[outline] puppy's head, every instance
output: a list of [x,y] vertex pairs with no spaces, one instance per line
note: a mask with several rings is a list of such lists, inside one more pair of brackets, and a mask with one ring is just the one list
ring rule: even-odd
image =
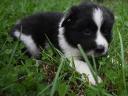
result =
[[80,44],[84,50],[88,55],[92,55],[98,56],[103,55],[107,53],[109,44],[112,38],[112,29],[114,21],[114,17],[111,11],[110,11],[106,8],[99,6],[95,4],[89,3],[84,3],[77,6],[73,6],[70,10],[66,15],[62,21],[61,23],[61,27],[63,27],[65,32],[64,31],[64,35],[67,41],[71,46],[76,48],[78,44]]

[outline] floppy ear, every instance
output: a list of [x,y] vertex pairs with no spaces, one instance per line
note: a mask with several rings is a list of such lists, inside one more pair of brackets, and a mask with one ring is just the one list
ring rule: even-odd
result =
[[67,14],[65,15],[64,20],[62,23],[61,27],[65,26],[69,26],[69,25],[74,23],[77,19],[78,7],[77,6],[73,6]]

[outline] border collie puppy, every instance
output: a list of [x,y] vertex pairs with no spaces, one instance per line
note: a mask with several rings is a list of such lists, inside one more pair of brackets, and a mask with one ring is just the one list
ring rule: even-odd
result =
[[[90,83],[94,85],[96,84],[96,82],[89,67],[87,63],[80,60],[80,53],[78,48],[77,45],[80,44],[86,53],[88,55],[101,56],[106,54],[107,53],[109,44],[111,40],[112,34],[112,29],[114,21],[114,17],[111,11],[104,7],[91,3],[81,3],[81,4],[71,7],[69,11],[65,14],[56,12],[48,12],[35,14],[31,16],[26,17],[16,24],[12,30],[11,35],[16,38],[19,38],[25,45],[27,49],[27,50],[31,55],[32,56],[36,58],[40,55],[41,50],[40,47],[45,48],[47,41],[46,34],[47,36],[51,42],[55,47],[63,52],[65,56],[71,60],[72,56],[74,59],[74,64],[77,72],[81,73],[79,74],[83,74],[83,73],[87,75]],[[102,81],[98,75],[98,80],[99,84]],[[72,64],[69,65],[72,66]]]

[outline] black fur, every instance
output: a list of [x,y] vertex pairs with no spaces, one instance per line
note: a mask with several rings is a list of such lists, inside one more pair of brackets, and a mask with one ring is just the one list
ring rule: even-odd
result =
[[81,44],[81,45],[86,52],[90,51],[88,50],[93,50],[97,48],[97,46],[94,41],[94,39],[96,36],[97,27],[92,18],[92,15],[93,9],[97,8],[101,8],[99,9],[103,10],[103,19],[104,17],[103,23],[101,27],[101,31],[102,33],[109,43],[110,43],[110,42],[112,38],[112,29],[114,21],[114,17],[112,13],[112,12],[105,8],[97,5],[95,4],[89,3],[85,3],[87,4],[80,4],[82,5],[72,7],[70,11],[68,16],[67,17],[64,21],[62,25],[63,26],[65,27],[65,37],[69,44],[73,46],[73,47],[77,47],[77,44]]
[[109,42],[111,41],[112,33],[113,32],[111,32],[114,21],[114,17],[112,13],[107,9],[103,7],[99,6],[95,4],[89,3],[83,3],[77,6],[73,6],[66,15],[63,15],[63,13],[58,13],[60,12],[55,13],[51,12],[45,13],[39,13],[25,18],[21,20],[19,24],[16,24],[12,30],[12,36],[14,36],[15,37],[13,32],[16,30],[18,30],[27,35],[31,35],[37,46],[40,47],[44,48],[45,46],[46,39],[45,34],[47,35],[51,42],[56,48],[60,49],[60,47],[58,43],[58,30],[59,24],[62,18],[65,16],[65,20],[63,21],[62,26],[63,27],[65,28],[64,36],[67,41],[71,46],[76,48],[77,46],[77,44],[82,44],[81,45],[84,49],[87,52],[93,49],[93,50],[97,48],[96,43],[95,45],[94,38],[96,37],[96,33],[97,27],[92,19],[92,12],[94,8],[99,8],[103,10],[103,14],[104,20],[101,29],[101,31],[104,36],[107,40]]
[[46,41],[45,33],[48,37],[49,37],[53,44],[58,48],[57,33],[58,35],[58,24],[60,20],[63,15],[62,13],[51,13],[47,12],[49,13],[41,13],[35,14],[31,16],[25,17],[25,18],[21,20],[19,24],[15,24],[17,25],[12,29],[12,33],[11,33],[13,37],[13,32],[15,32],[15,30],[18,30],[27,35],[31,35],[33,39],[39,48],[40,46],[43,47],[44,47],[44,45]]

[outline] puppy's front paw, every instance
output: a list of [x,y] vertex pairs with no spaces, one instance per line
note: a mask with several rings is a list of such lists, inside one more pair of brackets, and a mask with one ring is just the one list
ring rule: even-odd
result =
[[[98,75],[94,83],[92,84],[95,85],[103,82],[102,81],[102,80]],[[97,81],[96,82],[96,80],[97,80]]]
[[98,76],[97,80],[98,78],[97,82],[98,80],[98,83],[102,83],[102,79]]
[[[78,72],[83,75],[82,76],[83,81],[87,81],[88,80],[90,84],[91,82],[92,85],[96,85],[98,83],[101,83],[102,81],[100,77],[98,75],[97,78],[97,83],[96,81],[94,78],[92,73],[87,63],[84,62],[80,60],[74,60],[75,67],[77,72]],[[88,79],[86,79],[87,77]]]
[[[98,80],[96,81],[92,75],[88,76],[90,75],[86,76],[87,77],[83,76],[82,77],[83,80],[88,80],[89,83],[93,85],[97,85],[97,84],[102,82],[102,80],[98,75],[96,79]],[[88,77],[87,78],[87,79],[84,78]]]

